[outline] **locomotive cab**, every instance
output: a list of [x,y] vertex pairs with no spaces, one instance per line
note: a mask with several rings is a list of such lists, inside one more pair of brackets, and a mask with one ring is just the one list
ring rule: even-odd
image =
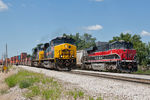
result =
[[111,50],[116,49],[117,50],[119,55],[122,61],[123,60],[133,60],[135,58],[136,50],[133,49],[133,44],[129,42],[123,41],[124,40],[120,41],[116,41],[110,44],[110,47],[109,47]]

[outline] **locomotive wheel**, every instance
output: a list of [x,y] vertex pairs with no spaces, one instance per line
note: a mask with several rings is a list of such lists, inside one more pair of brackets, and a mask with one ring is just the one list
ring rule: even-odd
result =
[[71,68],[69,66],[68,71],[71,71]]
[[82,70],[85,69],[85,64],[81,64],[81,68]]

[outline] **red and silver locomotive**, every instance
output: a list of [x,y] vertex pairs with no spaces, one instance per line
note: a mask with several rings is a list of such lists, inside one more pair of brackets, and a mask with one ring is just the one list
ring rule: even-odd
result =
[[[83,56],[79,58],[81,58],[81,68],[83,69],[102,70],[109,71],[126,72],[132,72],[137,71],[136,53],[136,51],[137,50],[133,49],[133,44],[129,42],[121,41],[116,41],[112,43],[102,42],[97,46],[90,48],[84,51],[82,51]],[[80,53],[81,55],[81,50]]]

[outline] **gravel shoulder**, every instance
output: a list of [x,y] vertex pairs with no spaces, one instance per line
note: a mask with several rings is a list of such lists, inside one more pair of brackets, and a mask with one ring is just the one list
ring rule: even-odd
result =
[[[54,88],[56,85],[57,90],[59,87],[59,91],[61,91],[61,92],[59,100],[92,100],[94,99],[89,99],[89,97],[93,98],[93,95],[88,94],[88,92],[82,88],[75,84],[72,84],[69,82],[58,79],[57,79],[54,77],[47,75],[49,77],[46,77],[42,74],[32,73],[31,71],[40,73],[44,73],[41,71],[37,72],[39,71],[27,70],[29,71],[22,70],[23,68],[23,67],[21,67],[15,66],[6,73],[4,73],[0,72],[0,100],[49,100],[42,97],[41,98],[41,94],[31,97],[27,97],[27,93],[29,95],[33,95],[31,94],[30,94],[33,88],[33,87],[38,86],[42,88],[39,89],[42,89],[41,93],[47,92],[48,93],[46,89],[55,90],[54,89],[50,89],[52,84]],[[34,75],[41,78],[42,79],[44,79],[44,80],[37,83],[33,84],[28,88],[23,88],[21,89],[19,84],[21,81],[18,80],[19,77],[22,78],[24,77],[22,76],[17,76],[20,75],[29,75],[28,71],[29,73],[30,72],[31,77],[35,79],[33,75]],[[12,87],[7,87],[10,85],[6,84],[5,79],[9,77],[9,80],[14,74],[16,75],[15,78],[17,81],[15,82],[20,82],[14,86]],[[96,98],[96,100],[102,100],[97,98],[101,97],[99,96],[94,98]],[[46,84],[46,82],[50,83],[51,84]],[[49,81],[48,78],[51,78]],[[60,87],[58,86],[60,83]],[[53,91],[53,92],[54,93],[56,91]],[[53,80],[53,81],[51,80],[52,78]],[[54,82],[55,84],[55,85],[53,84]],[[17,74],[20,73],[22,74]],[[38,92],[33,92],[36,93]],[[25,65],[24,68],[25,69]],[[39,70],[38,68],[37,70]],[[43,76],[43,78],[41,77]],[[11,82],[13,82],[12,80]],[[43,88],[41,87],[43,86]],[[26,72],[28,73],[25,73]],[[75,99],[76,98],[78,99]]]
[[96,97],[100,96],[105,100],[150,100],[150,85],[142,84],[138,83],[128,82],[117,80],[115,80],[103,78],[88,76],[72,74],[64,72],[60,72],[46,69],[38,68],[23,66],[17,66],[23,68],[25,68],[24,69],[40,73],[42,73],[48,76],[53,77],[63,82],[65,83],[63,84],[69,83],[70,85],[70,83],[76,87],[82,88],[83,89],[88,93],[96,98]]

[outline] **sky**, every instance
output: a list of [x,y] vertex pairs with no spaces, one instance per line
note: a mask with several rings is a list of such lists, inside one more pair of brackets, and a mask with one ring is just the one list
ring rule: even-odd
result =
[[97,41],[107,41],[111,40],[113,36],[118,36],[122,32],[124,33],[137,34],[141,36],[143,42],[148,43],[150,40],[150,0],[0,0],[0,59],[5,50],[5,46],[7,42],[8,48],[8,56],[10,57],[18,55],[22,52],[26,52],[30,54],[32,53],[32,49],[39,43],[43,43],[48,42],[55,37],[60,36],[64,33],[70,34],[74,34],[78,32],[81,34],[88,33],[92,34],[93,37],[96,37]]

